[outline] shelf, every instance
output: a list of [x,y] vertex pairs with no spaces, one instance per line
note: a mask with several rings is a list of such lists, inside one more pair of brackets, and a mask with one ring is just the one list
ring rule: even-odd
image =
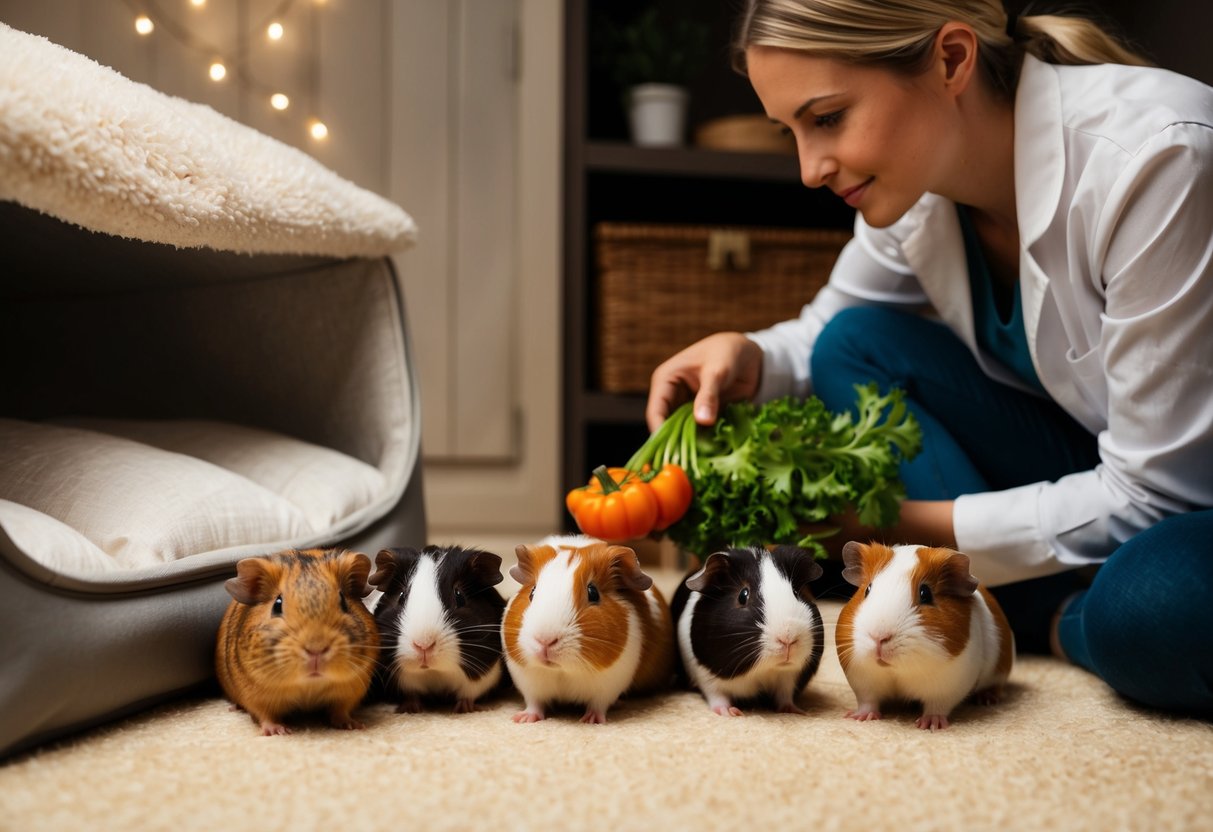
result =
[[647,395],[643,394],[617,394],[599,391],[585,391],[581,396],[580,405],[584,421],[605,424],[643,424]]
[[641,147],[623,142],[588,142],[585,148],[585,165],[588,170],[621,172],[659,176],[674,176],[757,180],[796,183],[800,180],[798,158],[790,155],[720,151],[691,147],[659,148]]

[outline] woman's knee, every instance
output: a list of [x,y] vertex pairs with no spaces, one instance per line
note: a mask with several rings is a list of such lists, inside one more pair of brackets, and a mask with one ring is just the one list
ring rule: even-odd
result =
[[1213,532],[1213,510],[1172,518],[1126,542],[1101,569],[1082,603],[1083,628],[1093,669],[1121,694],[1147,705],[1186,712],[1213,713],[1213,651],[1208,648],[1208,634],[1213,631],[1213,562],[1205,542]]
[[[849,406],[855,396],[852,385],[874,380],[887,382],[890,370],[883,358],[889,351],[889,346],[882,342],[898,337],[909,317],[905,313],[874,307],[852,307],[841,311],[832,317],[815,340],[810,360],[810,371],[816,393],[831,406]],[[831,402],[835,394],[842,397],[840,403]]]

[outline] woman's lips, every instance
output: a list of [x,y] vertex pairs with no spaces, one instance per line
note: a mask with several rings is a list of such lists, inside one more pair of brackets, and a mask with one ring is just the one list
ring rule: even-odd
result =
[[837,193],[850,207],[856,207],[863,196],[874,177],[870,177],[859,185]]

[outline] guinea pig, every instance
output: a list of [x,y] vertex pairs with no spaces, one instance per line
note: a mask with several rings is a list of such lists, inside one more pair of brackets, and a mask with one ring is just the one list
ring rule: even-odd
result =
[[474,712],[476,700],[497,685],[502,677],[501,623],[506,602],[494,587],[503,580],[500,556],[485,551],[452,547],[427,546],[419,552],[408,547],[381,550],[376,557],[376,571],[369,580],[383,592],[374,613],[381,637],[381,661],[388,690],[404,696],[397,712],[420,712],[422,697],[434,695],[455,696],[455,713]]
[[518,563],[509,573],[522,587],[507,606],[502,628],[506,663],[513,682],[523,696],[526,708],[514,716],[514,722],[527,723],[545,719],[545,709],[556,702],[585,703],[584,723],[605,723],[607,710],[624,692],[652,692],[669,685],[673,678],[675,651],[669,607],[643,570],[633,549],[582,536],[551,536],[533,546],[517,546]]
[[893,546],[852,542],[845,544],[843,577],[858,589],[840,613],[836,633],[838,654],[842,668],[856,696],[858,705],[846,715],[861,721],[881,718],[880,703],[892,699],[921,701],[923,711],[916,724],[923,729],[946,729],[952,709],[970,695],[986,703],[996,702],[1011,671],[1015,649],[1013,636],[1005,615],[992,595],[970,573],[970,558],[951,549],[909,545]]
[[347,729],[364,727],[350,715],[367,693],[376,667],[379,641],[374,619],[361,600],[369,591],[367,580],[372,563],[365,554],[341,550],[310,549],[242,559],[236,564],[237,576],[224,584],[232,599],[220,623],[215,652],[216,671],[224,692],[237,708],[246,710],[266,735],[291,733],[280,721],[291,712],[326,709],[331,725]]
[[709,555],[702,568],[688,577],[678,588],[671,603],[682,664],[690,681],[702,692],[710,708],[719,715],[742,716],[734,701],[769,695],[780,712],[804,714],[795,701],[819,668],[824,646],[824,626],[808,584],[823,573],[810,552],[791,546],[780,546],[769,552],[761,548],[734,548]]

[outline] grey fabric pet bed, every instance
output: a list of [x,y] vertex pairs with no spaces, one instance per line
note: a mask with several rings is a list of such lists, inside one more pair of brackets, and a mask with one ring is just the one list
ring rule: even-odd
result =
[[0,757],[131,711],[211,680],[214,633],[229,598],[222,586],[240,557],[291,547],[342,545],[368,552],[387,545],[423,545],[426,535],[419,460],[419,410],[400,279],[387,255],[412,243],[416,227],[401,208],[336,176],[306,155],[202,107],[155,92],[81,56],[0,24],[0,570]]

